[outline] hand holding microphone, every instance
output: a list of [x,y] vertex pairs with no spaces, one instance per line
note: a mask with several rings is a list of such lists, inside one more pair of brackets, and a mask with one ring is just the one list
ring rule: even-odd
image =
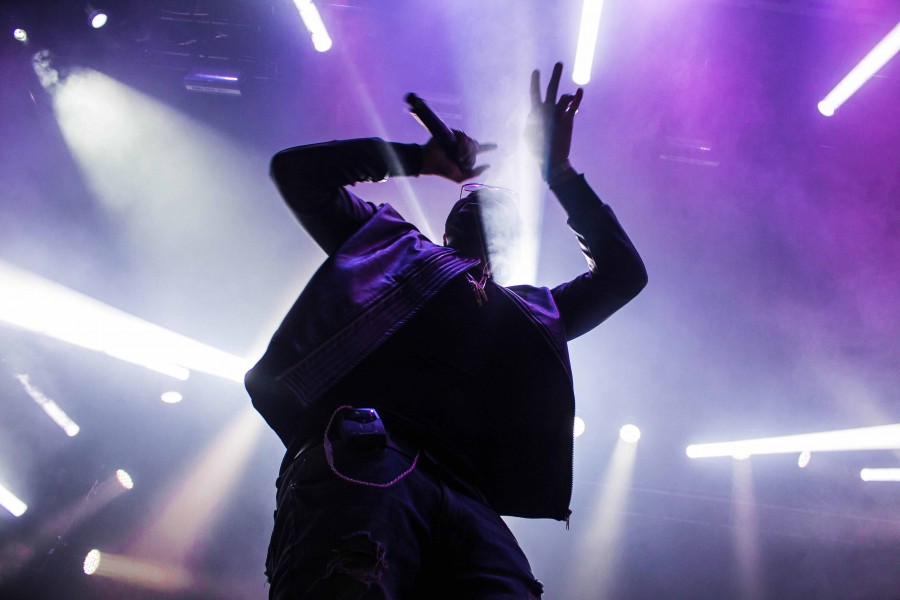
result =
[[422,173],[439,175],[457,182],[461,182],[476,177],[485,171],[490,165],[475,166],[476,157],[478,153],[496,148],[495,144],[481,144],[460,131],[450,129],[417,95],[410,93],[406,97],[410,112],[433,135],[424,148],[424,156]]

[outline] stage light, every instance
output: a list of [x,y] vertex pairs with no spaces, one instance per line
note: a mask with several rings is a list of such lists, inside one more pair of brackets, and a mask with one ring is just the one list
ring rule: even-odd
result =
[[834,116],[835,110],[831,103],[826,101],[827,100],[823,100],[818,103],[817,107],[820,113],[825,116],[829,117]]
[[638,427],[632,424],[626,424],[619,429],[619,436],[622,441],[626,443],[633,444],[638,442],[641,436],[641,433]]
[[102,10],[93,10],[89,15],[89,22],[92,28],[97,29],[101,28],[108,23],[108,13]]
[[894,56],[900,51],[900,22],[834,87],[818,105],[819,112],[826,116],[832,116],[839,107],[851,96],[870,78]]
[[20,28],[16,28],[13,32],[13,37],[18,41],[24,43],[28,42],[28,36],[26,30]]
[[188,91],[221,95],[240,96],[244,77],[242,72],[238,70],[221,68],[215,69],[194,67],[183,79],[183,83]]
[[822,452],[868,450],[900,449],[900,424],[880,426],[785,436],[705,444],[693,444],[686,447],[686,455],[691,458],[696,458],[766,454],[776,454],[806,452]]
[[96,572],[100,565],[102,557],[101,552],[97,549],[92,549],[87,554],[84,560],[83,567],[84,574],[92,575]]
[[860,478],[864,481],[895,482],[900,481],[900,468],[865,468],[860,471]]
[[798,467],[803,468],[807,467],[811,459],[811,452],[807,450],[803,450],[805,451],[801,452],[798,458]]
[[332,46],[332,41],[326,29],[319,12],[312,0],[294,0],[294,3],[302,19],[304,24],[309,32],[315,49],[319,52],[327,52]]
[[577,416],[574,419],[573,433],[576,438],[582,435],[586,429],[586,425],[583,419]]
[[133,480],[128,472],[122,469],[118,469],[115,474],[116,479],[123,489],[129,490],[133,489],[134,485]]
[[603,0],[584,0],[578,38],[572,78],[573,82],[578,85],[586,85],[590,80],[603,4]]
[[1,484],[0,485],[0,505],[8,511],[15,517],[20,517],[27,511],[27,504],[14,495],[14,494]]
[[161,394],[160,398],[164,403],[173,404],[181,402],[183,398],[182,394],[176,391],[168,391]]
[[73,437],[80,432],[80,427],[52,400],[31,384],[29,376],[25,374],[14,375],[25,391],[45,412],[69,437]]

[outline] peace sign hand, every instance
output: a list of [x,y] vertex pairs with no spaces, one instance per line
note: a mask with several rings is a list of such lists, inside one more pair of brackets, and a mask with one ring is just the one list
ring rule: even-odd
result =
[[565,94],[556,99],[562,72],[562,63],[557,62],[554,66],[546,93],[546,99],[542,101],[540,97],[540,70],[534,70],[531,79],[531,109],[526,122],[526,137],[530,147],[541,165],[543,178],[547,180],[551,171],[568,160],[571,144],[575,116],[583,95],[583,90],[579,87],[574,94]]

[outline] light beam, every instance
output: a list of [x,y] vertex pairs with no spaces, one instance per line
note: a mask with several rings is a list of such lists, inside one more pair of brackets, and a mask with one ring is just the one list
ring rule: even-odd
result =
[[0,298],[0,321],[27,330],[112,356],[182,380],[187,379],[192,369],[240,383],[250,366],[248,361],[180,335],[119,310],[89,297],[0,261],[0,289],[8,290]]
[[93,549],[87,553],[83,565],[84,573],[91,576],[104,577],[143,588],[169,593],[181,592],[195,587],[195,580],[187,570],[179,565],[146,560],[124,555],[113,554]]
[[618,439],[607,467],[602,485],[585,527],[581,528],[582,534],[579,551],[574,555],[581,558],[572,564],[567,578],[568,588],[563,598],[594,598],[601,599],[612,597],[621,551],[620,543],[632,479],[635,459],[638,445]]
[[255,445],[264,428],[258,414],[251,408],[246,408],[237,414],[204,451],[172,485],[171,489],[162,491],[167,502],[151,515],[142,535],[131,548],[132,555],[177,565],[182,564],[197,541],[205,538],[221,516],[251,457]]

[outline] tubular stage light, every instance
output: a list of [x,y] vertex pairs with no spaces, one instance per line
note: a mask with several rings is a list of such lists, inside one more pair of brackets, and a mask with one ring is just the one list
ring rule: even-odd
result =
[[572,78],[573,82],[578,85],[586,85],[590,80],[592,67],[603,4],[603,0],[584,0],[578,38]]
[[900,424],[889,425],[805,434],[705,444],[695,444],[687,446],[686,455],[691,458],[719,457],[724,456],[741,457],[750,455],[813,452],[900,449]]
[[836,85],[823,100],[818,103],[818,109],[821,114],[829,117],[834,115],[835,111],[869,79],[895,55],[900,51],[900,22]]
[[184,87],[189,91],[212,94],[234,96],[241,96],[241,89],[244,77],[241,71],[233,69],[212,69],[195,67],[183,79]]
[[38,389],[32,385],[27,374],[18,374],[14,376],[20,383],[28,396],[32,398],[45,412],[69,437],[73,437],[80,432],[80,427],[51,399]]
[[8,511],[15,517],[20,517],[27,511],[27,505],[4,486],[0,483],[0,505]]
[[900,482],[900,468],[865,468],[860,471],[860,478],[864,481],[897,482]]
[[332,46],[332,41],[326,29],[319,12],[312,0],[293,0],[296,7],[302,19],[304,24],[309,32],[315,49],[319,52],[327,52]]

